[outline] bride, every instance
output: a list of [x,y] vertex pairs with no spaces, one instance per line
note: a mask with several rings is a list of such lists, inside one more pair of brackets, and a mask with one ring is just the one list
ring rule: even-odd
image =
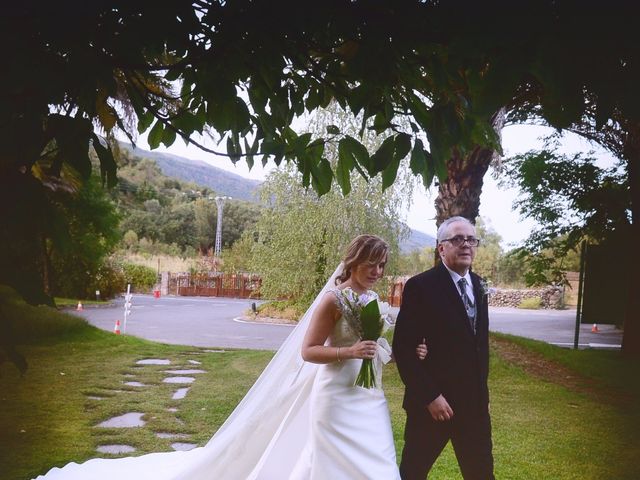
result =
[[[376,296],[370,289],[383,274],[388,252],[387,243],[374,235],[360,235],[351,242],[343,260],[308,310],[244,398],[221,427],[205,446],[188,451],[166,452],[114,459],[93,459],[81,464],[71,463],[61,468],[54,468],[37,480],[131,479],[136,480],[239,480],[384,479],[399,479],[388,408],[382,389],[368,389],[353,385],[363,359],[373,359],[378,380],[382,363],[389,358],[390,349],[386,340],[360,341],[357,319],[346,313],[349,300],[361,295]],[[426,355],[426,346],[422,345],[415,350],[420,359]]]

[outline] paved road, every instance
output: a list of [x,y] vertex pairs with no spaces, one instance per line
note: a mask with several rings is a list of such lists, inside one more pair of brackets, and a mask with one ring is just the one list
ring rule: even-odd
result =
[[[272,350],[276,350],[293,328],[289,325],[277,325],[257,323],[248,323],[237,320],[247,311],[251,309],[252,300],[222,298],[178,297],[167,296],[157,299],[147,295],[133,295],[131,313],[128,318],[125,333],[158,342],[203,347],[234,348],[246,348]],[[123,299],[116,299],[114,307],[94,308],[86,308],[81,312],[74,312],[85,318],[93,325],[105,330],[113,331],[116,319],[120,320],[123,332]]]
[[[500,307],[502,308],[490,308],[490,330],[530,338],[565,347],[573,347],[574,343],[576,310],[526,310]],[[621,348],[622,332],[613,325],[598,325],[599,333],[591,333],[592,325],[580,325],[579,342],[579,348]]]
[[[134,295],[132,302],[132,311],[126,326],[126,333],[158,342],[218,348],[246,348],[276,350],[294,327],[290,325],[279,325],[247,322],[240,319],[251,306],[252,301],[239,299],[188,297],[163,297],[158,299],[145,295]],[[556,311],[552,310],[525,310],[509,308],[490,308],[490,329],[494,331],[536,339],[562,346],[573,346],[575,323],[575,310]],[[610,325],[599,325],[600,334],[591,333],[591,325],[581,325],[579,344],[581,348],[620,348],[622,333]],[[94,325],[105,330],[113,331],[116,319],[120,319],[123,331],[123,299],[117,299],[114,307],[88,308],[78,313]]]

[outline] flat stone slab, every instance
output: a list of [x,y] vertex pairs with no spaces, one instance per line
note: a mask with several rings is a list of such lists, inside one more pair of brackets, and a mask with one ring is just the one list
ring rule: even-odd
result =
[[174,400],[186,398],[185,397],[190,388],[186,387],[188,388],[181,388],[177,390],[176,391],[173,395],[172,398]]
[[176,433],[156,432],[156,437],[164,439],[186,439],[190,437],[190,435],[182,433]]
[[197,447],[197,444],[187,443],[175,442],[177,443],[172,443],[171,446],[174,450],[179,451],[187,451]]
[[206,349],[208,350],[204,350],[204,352],[209,353],[226,353],[226,351],[224,350],[216,350]]
[[172,362],[168,359],[143,359],[138,361],[137,360],[136,364],[141,365],[168,365]]
[[195,381],[195,378],[191,377],[168,377],[163,380],[163,383],[178,384],[187,384],[191,383]]
[[130,381],[128,382],[124,382],[124,385],[136,387],[145,387],[149,385],[147,385],[137,381]]
[[188,364],[189,363],[193,365],[201,365],[202,363],[198,361],[194,360],[188,360]]
[[144,426],[146,422],[142,420],[144,413],[135,412],[131,412],[119,416],[113,417],[97,425],[97,427],[106,428],[128,428]]
[[178,408],[172,407],[165,409],[170,412],[174,413],[178,411]]
[[95,396],[91,395],[89,395],[88,394],[87,399],[99,401],[104,399],[104,397]]
[[207,373],[206,371],[199,369],[184,369],[180,370],[166,370],[164,371],[165,373],[181,375],[197,374],[202,373]]
[[136,451],[136,448],[128,445],[103,445],[96,448],[97,452],[108,454],[114,454],[131,453]]

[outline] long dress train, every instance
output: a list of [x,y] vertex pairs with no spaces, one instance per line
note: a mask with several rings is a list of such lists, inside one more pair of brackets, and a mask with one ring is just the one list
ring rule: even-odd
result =
[[[382,390],[353,387],[362,360],[346,360],[340,363],[320,365],[303,362],[299,351],[311,317],[324,294],[338,295],[333,287],[335,278],[343,269],[339,266],[313,303],[247,394],[206,446],[183,452],[167,452],[115,459],[92,459],[81,464],[73,463],[51,470],[36,480],[114,480],[256,480],[311,479],[354,480],[360,479],[391,480],[399,479],[387,404]],[[326,343],[338,346],[352,345],[357,340],[354,331],[342,315]]]

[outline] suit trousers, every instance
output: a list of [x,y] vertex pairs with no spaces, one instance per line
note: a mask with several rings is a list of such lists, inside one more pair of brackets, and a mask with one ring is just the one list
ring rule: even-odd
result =
[[400,467],[401,480],[424,480],[431,468],[450,439],[464,480],[494,480],[490,416],[488,412],[472,415],[455,415],[451,420],[439,422],[434,420],[426,409],[419,411],[407,411],[407,418],[404,435],[405,442]]

